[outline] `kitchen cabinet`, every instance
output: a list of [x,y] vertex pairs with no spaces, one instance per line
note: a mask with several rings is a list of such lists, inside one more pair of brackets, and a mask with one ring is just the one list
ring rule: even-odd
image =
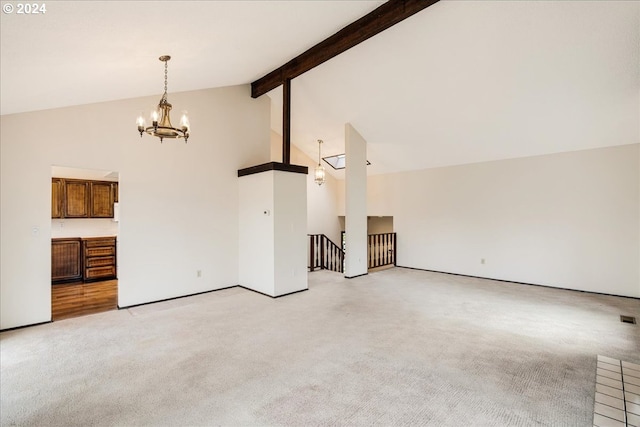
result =
[[78,180],[64,179],[64,217],[69,218],[89,218],[90,187],[90,181]]
[[77,280],[81,280],[83,275],[82,263],[81,238],[57,238],[52,240],[51,255],[51,272],[52,282],[61,282]]
[[114,201],[115,203],[119,202],[119,186],[118,182],[113,182],[113,193]]
[[51,279],[53,284],[74,281],[86,281],[117,279],[116,244],[116,237],[111,236],[107,237],[79,238],[52,238],[51,255]]
[[114,279],[117,277],[116,252],[116,237],[98,237],[94,238],[82,238],[84,263],[84,272],[83,277],[85,281]]
[[113,218],[114,214],[114,192],[113,183],[109,182],[95,181],[90,181],[90,217],[95,218]]
[[63,180],[59,178],[52,178],[51,197],[51,218],[63,218],[63,207],[64,193]]
[[52,195],[51,218],[114,218],[114,202],[118,202],[118,183],[109,181],[97,181],[76,179],[60,178],[52,178]]

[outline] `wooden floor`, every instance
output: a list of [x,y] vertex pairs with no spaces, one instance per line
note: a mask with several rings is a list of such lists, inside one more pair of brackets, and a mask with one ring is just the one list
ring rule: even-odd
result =
[[52,285],[52,321],[117,309],[117,293],[118,281],[116,280],[85,283],[81,282]]

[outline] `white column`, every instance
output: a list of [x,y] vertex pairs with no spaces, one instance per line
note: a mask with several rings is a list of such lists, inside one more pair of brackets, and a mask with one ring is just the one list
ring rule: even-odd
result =
[[346,163],[345,174],[345,242],[346,253],[345,264],[345,277],[350,278],[367,274],[367,211],[366,188],[367,183],[366,164],[366,140],[354,129],[352,125],[347,123],[345,127],[345,159]]
[[306,201],[306,174],[288,172],[277,170],[268,170],[239,177],[239,227],[239,285],[270,296],[276,297],[308,289],[306,249],[307,244],[306,227],[307,210]]

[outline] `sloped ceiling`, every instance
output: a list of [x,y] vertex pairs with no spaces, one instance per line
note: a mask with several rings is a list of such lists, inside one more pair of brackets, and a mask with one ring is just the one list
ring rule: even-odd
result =
[[[317,139],[324,139],[323,155],[344,153],[344,123],[351,123],[368,141],[369,174],[374,174],[494,160],[640,142],[640,2],[622,1],[442,1],[292,81],[292,142],[314,159],[317,155]],[[48,2],[46,15],[24,16],[3,13],[1,17],[1,85],[2,114],[7,114],[162,93],[162,65],[156,58],[164,53],[174,56],[169,65],[169,92],[250,83],[382,4],[378,1],[207,1],[77,2]],[[281,88],[268,93],[272,100],[272,128],[281,133]],[[193,132],[198,132],[198,123],[192,123]]]

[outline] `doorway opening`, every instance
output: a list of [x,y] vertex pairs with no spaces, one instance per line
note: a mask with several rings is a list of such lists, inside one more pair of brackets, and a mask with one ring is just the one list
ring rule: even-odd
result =
[[51,305],[53,321],[116,309],[118,300],[117,247],[119,228],[119,172],[56,166],[51,166]]

